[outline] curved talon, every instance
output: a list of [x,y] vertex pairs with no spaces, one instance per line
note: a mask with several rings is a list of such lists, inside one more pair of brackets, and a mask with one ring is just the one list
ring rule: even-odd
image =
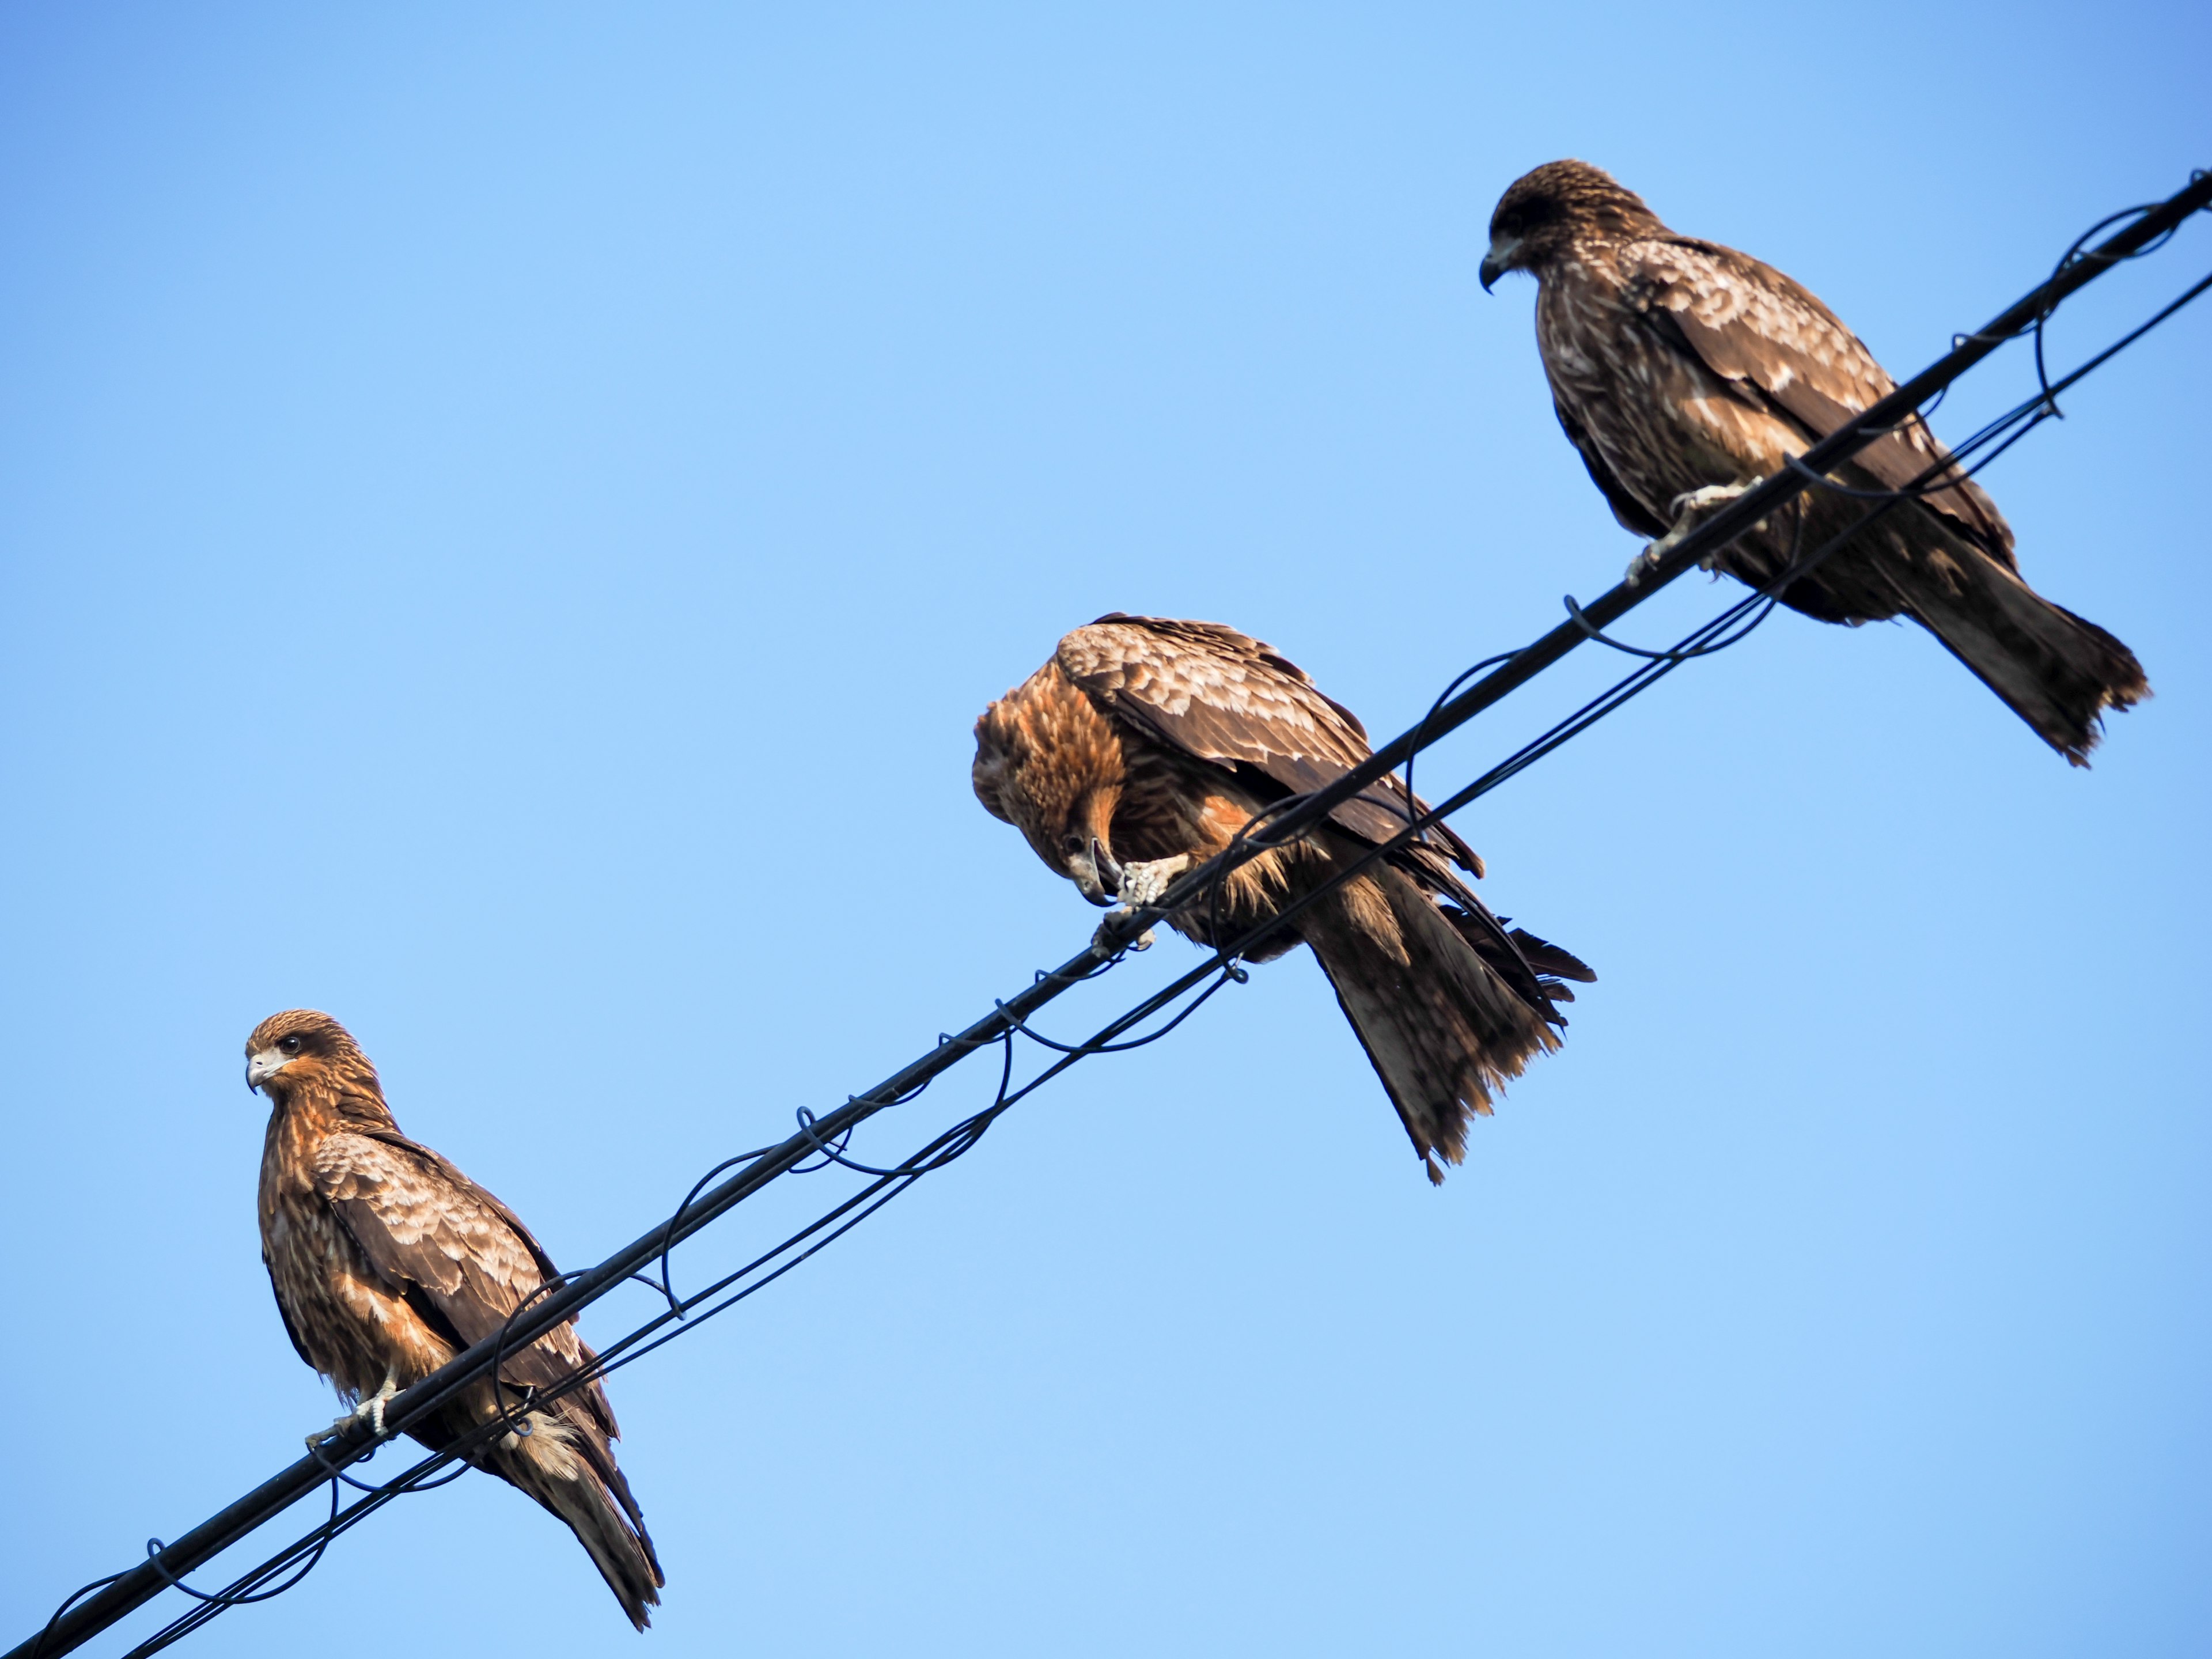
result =
[[1679,535],[1691,526],[1684,521],[1692,514],[1702,515],[1711,509],[1741,495],[1761,480],[1754,479],[1743,483],[1730,485],[1710,485],[1683,493],[1674,497],[1669,505],[1675,516],[1675,533]]

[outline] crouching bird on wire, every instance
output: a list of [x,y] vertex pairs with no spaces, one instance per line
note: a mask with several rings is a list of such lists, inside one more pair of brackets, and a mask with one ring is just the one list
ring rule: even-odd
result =
[[[1112,614],[1064,636],[1052,659],[978,719],[972,783],[985,808],[1021,830],[1037,855],[1097,904],[1151,905],[1182,872],[1220,854],[1263,808],[1328,784],[1370,753],[1361,722],[1269,647],[1221,624]],[[1304,941],[1313,948],[1433,1182],[1463,1158],[1468,1114],[1490,1114],[1492,1093],[1537,1054],[1557,1048],[1568,981],[1595,978],[1575,957],[1522,930],[1507,930],[1454,871],[1481,875],[1481,860],[1440,823],[1322,895],[1243,954],[1251,961],[1273,960]],[[1207,947],[1230,945],[1316,891],[1427,810],[1393,776],[1345,803],[1300,840],[1261,853],[1167,918],[1176,929]]]
[[[1565,160],[1538,167],[1511,185],[1495,208],[1480,276],[1486,290],[1505,271],[1525,270],[1537,277],[1536,333],[1559,419],[1623,526],[1656,540],[1628,572],[1632,584],[1716,507],[1780,469],[1895,388],[1868,349],[1812,293],[1744,253],[1670,231],[1638,197],[1591,165]],[[1781,592],[1781,603],[1821,621],[1852,624],[1907,616],[1927,629],[2047,742],[2075,765],[2086,765],[2106,708],[2124,709],[2150,694],[2140,663],[2112,635],[2040,597],[2018,574],[2012,530],[1916,414],[1832,470],[1832,488],[1818,485],[1717,555],[1717,567],[1756,586],[1771,584],[1797,559],[1846,534],[1850,539]],[[1891,491],[1907,494],[1858,529],[1853,527]]]
[[[518,1308],[559,1273],[520,1218],[436,1152],[402,1135],[386,1106],[375,1068],[338,1022],[320,1012],[292,1010],[264,1019],[248,1038],[246,1082],[272,1102],[260,1175],[258,1211],[264,1260],[286,1328],[300,1357],[358,1405],[337,1426],[366,1417],[381,1436],[386,1402],[475,1343],[498,1334]],[[498,1373],[406,1432],[435,1451],[506,1415],[512,1425],[465,1449],[465,1461],[514,1485],[568,1526],[589,1553],[634,1626],[642,1631],[665,1581],[639,1510],[611,1450],[617,1423],[597,1380],[540,1405],[532,1399],[597,1360],[569,1322],[508,1355]]]

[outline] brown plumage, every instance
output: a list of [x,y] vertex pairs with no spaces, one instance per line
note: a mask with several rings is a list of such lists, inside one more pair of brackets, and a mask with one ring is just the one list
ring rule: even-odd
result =
[[[403,1136],[387,1108],[374,1067],[336,1020],[313,1011],[290,1011],[264,1019],[247,1041],[248,1086],[266,1091],[272,1103],[261,1170],[258,1209],[264,1260],[287,1329],[300,1356],[381,1425],[382,1401],[502,1328],[511,1313],[558,1271],[514,1213],[433,1151]],[[611,1450],[619,1429],[599,1382],[523,1411],[526,1390],[556,1384],[596,1358],[569,1322],[506,1359],[499,1400],[489,1378],[408,1433],[434,1450],[506,1411],[527,1419],[527,1436],[507,1432],[467,1453],[468,1462],[519,1486],[575,1532],[635,1627],[643,1630],[664,1580],[639,1510]]]
[[[1534,169],[1508,189],[1494,212],[1480,278],[1486,289],[1505,270],[1527,270],[1538,278],[1537,334],[1559,419],[1623,526],[1656,538],[1677,522],[1679,499],[1702,489],[1745,485],[1771,473],[1895,388],[1861,342],[1813,295],[1780,272],[1735,250],[1671,232],[1640,199],[1594,166],[1567,160]],[[2085,765],[2106,708],[2125,708],[2150,694],[2140,665],[2120,641],[2037,594],[2018,574],[2012,532],[1990,497],[1957,468],[1917,416],[1833,471],[1838,483],[1858,490],[1899,489],[1938,465],[1933,492],[1890,510],[1783,592],[1783,603],[1818,619],[1850,624],[1907,616],[1928,629],[2057,750]],[[1723,551],[1720,567],[1756,586],[1773,580],[1789,563],[1794,544],[1808,552],[1850,527],[1869,504],[1818,489]]]
[[[1148,902],[1182,870],[1218,854],[1263,805],[1332,781],[1370,752],[1361,723],[1268,647],[1221,624],[1113,615],[1066,635],[1048,662],[978,719],[973,786],[987,810],[1020,828],[1040,858],[1101,906],[1118,896]],[[1302,940],[1313,947],[1433,1182],[1443,1179],[1437,1160],[1462,1161],[1468,1113],[1489,1114],[1494,1090],[1557,1042],[1558,1004],[1573,1000],[1563,980],[1595,978],[1574,957],[1520,930],[1507,931],[1453,870],[1481,875],[1480,860],[1449,830],[1439,825],[1306,908],[1252,953],[1254,961],[1279,957]],[[1222,885],[1222,944],[1231,942],[1407,825],[1407,794],[1394,780],[1347,802],[1309,837],[1245,863]],[[1212,908],[1202,900],[1169,917],[1178,932],[1211,946]]]

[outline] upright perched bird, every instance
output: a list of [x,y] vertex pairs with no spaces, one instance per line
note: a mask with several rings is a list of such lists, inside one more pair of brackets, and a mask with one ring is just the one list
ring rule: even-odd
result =
[[[1022,830],[1036,854],[1097,904],[1153,902],[1182,872],[1220,853],[1263,806],[1331,782],[1370,753],[1361,723],[1270,647],[1222,624],[1111,614],[1064,636],[1052,659],[978,719],[972,783],[985,808]],[[1574,957],[1521,930],[1508,931],[1453,871],[1482,874],[1480,859],[1440,823],[1310,905],[1248,955],[1269,961],[1304,941],[1313,947],[1432,1182],[1443,1179],[1437,1161],[1462,1162],[1468,1112],[1489,1114],[1493,1089],[1558,1043],[1559,1004],[1574,1000],[1561,980],[1595,977]],[[1342,805],[1310,836],[1243,864],[1211,895],[1172,913],[1170,925],[1206,946],[1230,944],[1407,826],[1409,796],[1395,778]]]
[[[1631,582],[1702,514],[1778,469],[1895,388],[1864,345],[1815,297],[1782,273],[1731,248],[1674,234],[1635,195],[1592,165],[1565,160],[1537,167],[1509,187],[1495,210],[1480,277],[1486,291],[1504,271],[1528,270],[1538,278],[1537,334],[1559,419],[1623,526],[1660,540],[1630,568]],[[2046,741],[2075,764],[2086,764],[2106,708],[2124,709],[2150,693],[2136,658],[2112,635],[2039,596],[2019,576],[2011,529],[1916,415],[1833,470],[1834,482],[1856,491],[1901,490],[1931,473],[1917,498],[1890,508],[1781,593],[1782,603],[1820,620],[1852,624],[1906,615],[1929,629]],[[1721,567],[1757,586],[1775,580],[1793,560],[1850,530],[1870,502],[1817,486],[1719,555]]]
[[[295,1349],[382,1432],[385,1402],[475,1343],[498,1333],[518,1306],[559,1272],[510,1209],[434,1152],[403,1136],[386,1106],[375,1069],[342,1025],[324,1013],[295,1009],[264,1019],[247,1039],[247,1084],[271,1100],[258,1197],[263,1259]],[[568,1322],[507,1356],[496,1396],[489,1377],[408,1433],[434,1451],[505,1413],[527,1424],[527,1434],[506,1431],[465,1453],[468,1462],[514,1484],[567,1524],[588,1552],[635,1628],[643,1630],[665,1582],[639,1510],[611,1450],[619,1429],[597,1381],[542,1406],[526,1403],[529,1390],[557,1384],[597,1358]]]

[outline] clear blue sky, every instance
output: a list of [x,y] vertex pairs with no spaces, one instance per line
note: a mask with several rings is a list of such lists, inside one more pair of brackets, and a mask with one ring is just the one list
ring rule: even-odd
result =
[[[1455,668],[1543,629],[1633,555],[1552,422],[1522,280],[1476,289],[1488,209],[1524,167],[1568,153],[1609,166],[1680,228],[1753,250],[1813,286],[1899,372],[2022,292],[2087,223],[2212,163],[2212,12],[2172,0],[2099,7],[968,7],[14,5],[0,15],[0,684],[5,714],[5,986],[3,1639],[283,1465],[336,1404],[286,1342],[258,1261],[252,1203],[264,1109],[240,1079],[245,1033],[286,1006],[334,1012],[380,1064],[399,1121],[519,1208],[564,1266],[589,1263],[666,1211],[704,1166],[838,1102],[1075,948],[1096,917],[969,796],[970,722],[1069,628],[1110,608],[1224,619],[1273,641],[1382,732],[1408,724]],[[1010,1117],[975,1153],[773,1291],[616,1382],[624,1449],[672,1580],[651,1651],[672,1654],[2187,1655],[2212,1642],[2207,744],[2212,693],[2202,574],[2211,306],[2099,376],[1989,475],[2037,585],[2132,644],[2159,692],[2073,773],[1922,634],[1777,619],[1465,814],[1495,905],[1596,966],[1564,1051],[1522,1081],[1443,1190],[1431,1191],[1310,959],[1264,967],[1161,1046],[1085,1068]],[[191,1650],[238,1655],[447,1654],[644,1652],[568,1535],[512,1491],[473,1475],[349,1535],[299,1591],[227,1618]],[[2212,265],[2205,222],[2055,325],[2061,361],[2094,347]],[[1506,750],[1619,665],[1581,659],[1425,764],[1437,787]],[[865,1131],[858,1152],[895,1158],[984,1097],[979,1069]],[[1174,940],[1045,1022],[1063,1036],[1192,959]],[[1938,415],[1954,438],[2027,384],[2011,353]],[[695,1281],[796,1212],[767,1204],[691,1247]],[[1623,630],[1654,641],[1728,597],[1697,579]]]

